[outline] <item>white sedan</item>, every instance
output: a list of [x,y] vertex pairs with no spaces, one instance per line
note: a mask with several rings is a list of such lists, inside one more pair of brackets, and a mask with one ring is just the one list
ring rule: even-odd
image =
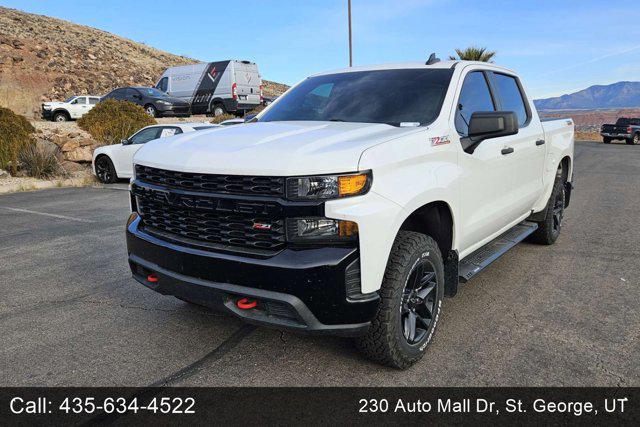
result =
[[112,183],[119,179],[131,178],[133,175],[133,158],[136,152],[146,143],[152,140],[177,135],[183,133],[215,128],[221,125],[207,123],[178,123],[174,124],[165,124],[146,126],[125,140],[118,144],[103,146],[96,149],[93,154],[93,160],[92,165],[93,172],[102,183]]

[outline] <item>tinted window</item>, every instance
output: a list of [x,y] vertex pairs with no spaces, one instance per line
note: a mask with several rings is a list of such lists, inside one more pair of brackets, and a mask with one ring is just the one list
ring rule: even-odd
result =
[[469,122],[473,113],[480,111],[496,111],[487,82],[482,72],[473,72],[468,74],[464,81],[459,99],[455,120],[456,130],[463,136],[467,136]]
[[155,88],[137,88],[137,90],[144,94],[144,95],[152,97],[167,97],[167,94]]
[[168,86],[168,79],[169,78],[165,77],[161,79],[156,86],[157,89],[163,92],[167,92]]
[[528,120],[528,116],[523,97],[516,79],[514,77],[501,74],[494,73],[494,82],[498,90],[501,106],[501,110],[506,111],[512,111],[516,113],[520,126],[524,126]]
[[201,130],[211,129],[217,127],[215,126],[198,126],[194,127],[194,130],[198,131]]
[[105,96],[106,99],[110,98],[120,100],[118,99],[123,99],[124,93],[124,89],[118,89],[114,90]]
[[89,104],[94,105],[98,103],[100,99],[98,98],[92,97],[90,98],[89,99]]
[[130,140],[134,144],[143,144],[147,142],[158,138],[161,128],[157,127],[151,128],[144,129],[135,134]]
[[78,104],[82,105],[86,104],[86,102],[87,98],[85,97],[80,97],[78,98],[77,98],[75,102]]
[[341,73],[311,77],[302,82],[283,97],[261,117],[259,121],[336,121],[391,124],[397,126],[401,123],[429,124],[437,118],[452,75],[452,70],[444,69],[399,69]]
[[125,91],[125,93],[126,97],[131,98],[137,95],[139,96],[140,95],[135,89],[127,88]]

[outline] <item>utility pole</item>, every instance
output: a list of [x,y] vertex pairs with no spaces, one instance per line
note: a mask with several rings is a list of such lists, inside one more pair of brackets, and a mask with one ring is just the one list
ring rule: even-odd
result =
[[348,0],[348,20],[349,40],[349,67],[353,67],[352,52],[352,34],[351,13],[351,0]]

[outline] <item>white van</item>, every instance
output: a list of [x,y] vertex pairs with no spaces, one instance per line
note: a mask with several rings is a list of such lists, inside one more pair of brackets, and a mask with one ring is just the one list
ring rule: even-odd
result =
[[257,64],[247,61],[227,60],[218,62],[202,63],[183,66],[170,67],[162,74],[155,87],[173,97],[180,98],[191,103],[191,114],[212,114],[217,116],[226,113],[241,114],[260,105],[262,101],[262,83]]

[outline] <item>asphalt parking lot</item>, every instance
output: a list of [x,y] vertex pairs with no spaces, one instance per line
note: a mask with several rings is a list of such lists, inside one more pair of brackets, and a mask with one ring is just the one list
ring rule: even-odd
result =
[[150,291],[131,279],[126,259],[124,224],[128,214],[127,192],[113,188],[56,189],[0,196],[0,380],[4,386],[135,386],[158,385],[234,386],[238,385],[495,386],[640,386],[640,224],[640,146],[586,142],[576,143],[576,186],[560,240],[551,248],[522,243],[461,288],[456,298],[445,300],[442,320],[426,358],[405,372],[375,365],[361,358],[349,339],[298,335],[245,325],[230,315],[211,312]]

